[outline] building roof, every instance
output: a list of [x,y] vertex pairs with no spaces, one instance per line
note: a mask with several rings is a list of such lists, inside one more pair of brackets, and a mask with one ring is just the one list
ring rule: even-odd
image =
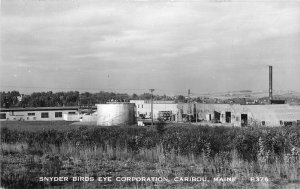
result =
[[1,113],[2,112],[17,111],[47,111],[64,110],[78,110],[79,107],[77,106],[70,106],[66,107],[30,107],[22,108],[18,107],[8,108],[0,108]]
[[[169,100],[153,100],[153,104],[176,104],[175,101]],[[151,102],[151,100],[130,100],[130,103],[141,103],[150,104]]]

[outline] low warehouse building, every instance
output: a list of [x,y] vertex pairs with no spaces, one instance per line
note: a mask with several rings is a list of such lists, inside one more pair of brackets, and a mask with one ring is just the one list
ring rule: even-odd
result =
[[1,108],[0,111],[0,121],[57,121],[61,120],[72,121],[79,121],[79,118],[78,107],[33,107],[29,108]]
[[190,111],[193,116],[197,116],[199,120],[203,120],[222,123],[234,126],[260,125],[265,126],[282,126],[300,122],[300,106],[291,106],[287,104],[261,105],[250,105],[228,104],[192,104],[190,107],[186,104],[181,104],[177,107],[181,110],[179,111],[186,114]]

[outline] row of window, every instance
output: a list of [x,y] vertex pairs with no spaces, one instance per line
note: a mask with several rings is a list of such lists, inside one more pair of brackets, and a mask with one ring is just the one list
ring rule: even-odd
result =
[[[41,118],[49,118],[49,112],[42,112],[41,114]],[[61,118],[62,116],[62,112],[55,112],[55,118]],[[6,115],[5,113],[1,113],[0,115],[0,119],[6,119]],[[34,113],[30,112],[32,113],[27,113],[28,116],[35,116],[35,113]],[[69,112],[68,114],[69,114],[73,115],[77,113],[75,112]]]
[[[41,114],[41,118],[49,118],[49,113],[47,112],[42,112]],[[62,117],[62,112],[55,112],[55,118],[59,118]],[[35,114],[36,113],[32,113],[34,117]],[[28,117],[29,115],[31,113],[28,113]]]
[[[47,112],[42,112],[41,114],[41,118],[49,118],[49,113]],[[55,112],[55,118],[59,118],[62,117],[62,112]]]
[[[41,118],[49,118],[49,113],[47,112],[42,112],[41,114]],[[62,116],[62,112],[55,112],[55,118],[61,118]],[[76,112],[69,112],[68,114],[72,115],[76,114]]]

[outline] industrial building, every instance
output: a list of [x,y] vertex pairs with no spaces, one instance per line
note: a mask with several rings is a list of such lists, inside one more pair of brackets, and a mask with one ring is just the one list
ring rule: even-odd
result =
[[296,124],[300,122],[300,106],[293,106],[286,104],[259,105],[250,105],[228,104],[201,104],[195,103],[190,105],[186,104],[179,104],[178,107],[182,118],[186,115],[191,115],[199,120],[225,124],[235,126],[246,126],[250,125],[269,126],[279,126],[290,125],[294,123]]
[[[189,121],[194,122],[204,122],[220,123],[221,125],[234,126],[251,126],[255,125],[262,126],[282,126],[294,124],[300,124],[300,106],[284,104],[252,105],[228,104],[213,104],[191,103],[176,103],[173,101],[153,101],[153,119],[163,118],[165,121],[178,122],[185,122]],[[84,113],[84,111],[78,107],[49,107],[27,108],[0,108],[0,121],[58,121],[62,120],[69,121],[74,121],[93,122],[98,125],[102,126],[125,125],[131,125],[136,123],[136,118],[143,121],[151,119],[151,101],[143,100],[131,100],[130,103],[118,102],[111,102],[104,104],[97,104],[97,112],[91,113]],[[94,107],[94,112],[96,107]]]
[[77,106],[75,107],[39,107],[33,108],[35,107],[27,108],[1,108],[0,111],[0,121],[57,121],[61,120],[70,121],[79,121],[79,115],[78,108]]
[[[173,101],[153,101],[153,119],[156,120],[160,117],[162,117],[167,121],[177,121],[178,115],[178,109],[177,105],[179,105]],[[136,117],[139,118],[151,118],[151,101],[149,100],[130,100],[130,103],[134,103],[136,107]]]

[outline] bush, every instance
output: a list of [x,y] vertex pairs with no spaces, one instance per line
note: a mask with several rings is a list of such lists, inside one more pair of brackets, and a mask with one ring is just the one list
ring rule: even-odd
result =
[[163,135],[166,129],[165,128],[166,123],[164,121],[162,118],[158,118],[158,123],[156,124],[156,128],[159,135]]
[[5,127],[1,127],[1,142],[8,143],[27,143],[30,151],[40,154],[45,153],[51,144],[59,148],[63,143],[74,144],[79,143],[83,147],[90,147],[110,145],[114,148],[127,148],[132,151],[138,152],[142,148],[150,149],[160,145],[167,151],[172,151],[184,155],[201,155],[207,148],[207,144],[209,144],[210,150],[210,156],[214,156],[219,153],[228,152],[233,150],[237,150],[239,156],[245,160],[250,161],[256,161],[259,150],[259,137],[263,141],[264,149],[278,156],[282,157],[284,153],[290,153],[293,147],[300,147],[300,132],[298,128],[292,127],[285,127],[267,128],[263,127],[257,128],[238,128],[199,126],[192,125],[188,126],[174,126],[170,125],[166,126],[162,119],[156,125],[156,129],[145,127],[84,127],[62,131],[62,130],[31,131],[25,131],[11,130]]

